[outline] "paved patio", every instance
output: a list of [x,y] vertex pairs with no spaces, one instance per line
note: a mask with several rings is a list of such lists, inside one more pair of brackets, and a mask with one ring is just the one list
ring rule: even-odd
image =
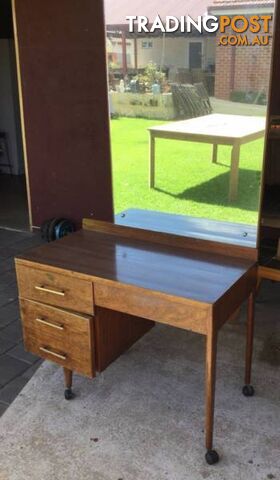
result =
[[14,265],[14,256],[33,246],[39,245],[42,241],[39,234],[33,234],[26,232],[19,232],[10,230],[0,229],[0,417],[4,412],[35,372],[42,362],[36,357],[24,351],[22,340],[22,332],[19,317],[19,307],[18,307],[16,279]]

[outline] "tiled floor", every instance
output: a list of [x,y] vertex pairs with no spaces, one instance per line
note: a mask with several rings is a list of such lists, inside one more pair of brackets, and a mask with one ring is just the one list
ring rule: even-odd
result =
[[41,362],[38,358],[24,351],[22,340],[22,333],[19,315],[16,280],[14,265],[14,256],[33,246],[40,244],[41,240],[39,234],[35,234],[11,231],[0,229],[0,417],[12,402],[39,366]]

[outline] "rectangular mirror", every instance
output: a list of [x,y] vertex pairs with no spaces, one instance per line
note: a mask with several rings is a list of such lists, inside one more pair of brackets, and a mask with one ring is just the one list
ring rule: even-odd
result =
[[268,98],[270,79],[274,2],[247,1],[243,3],[225,0],[188,1],[183,9],[179,1],[170,0],[165,4],[159,1],[146,5],[136,0],[104,0],[111,125],[111,142],[115,213],[117,223],[148,229],[256,248]]

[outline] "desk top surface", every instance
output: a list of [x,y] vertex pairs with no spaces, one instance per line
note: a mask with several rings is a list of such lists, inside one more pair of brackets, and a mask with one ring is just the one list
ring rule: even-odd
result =
[[203,116],[187,120],[171,122],[166,124],[149,128],[151,132],[165,133],[176,134],[189,135],[193,136],[195,135],[200,136],[215,137],[231,139],[243,139],[252,135],[258,135],[261,137],[265,133],[266,117],[260,117],[236,115],[220,114],[210,114]]
[[228,257],[216,254],[157,244],[152,242],[127,238],[114,234],[103,233],[92,231],[81,230],[62,239],[30,250],[17,258],[19,259],[59,268],[93,277],[93,281],[100,279],[110,280],[121,284],[130,285],[187,299],[212,304],[222,297],[255,263],[251,260]]

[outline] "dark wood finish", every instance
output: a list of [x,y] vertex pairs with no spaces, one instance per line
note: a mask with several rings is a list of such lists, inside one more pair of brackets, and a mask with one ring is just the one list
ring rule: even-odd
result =
[[280,99],[280,93],[279,89],[280,81],[280,73],[279,64],[280,60],[278,55],[280,40],[280,12],[279,1],[275,1],[275,12],[273,18],[273,34],[273,50],[272,57],[271,78],[270,87],[269,110],[269,115],[279,115]]
[[234,284],[225,293],[215,304],[213,308],[213,311],[217,327],[220,328],[228,319],[249,296],[251,292],[256,290],[257,270],[257,265],[254,265],[239,279],[238,284]]
[[247,313],[247,328],[246,351],[245,374],[245,384],[249,385],[251,382],[251,371],[252,359],[253,349],[254,327],[254,312],[255,302],[254,295],[255,294],[251,293],[248,300]]
[[129,313],[137,316],[144,317],[151,320],[200,333],[205,334],[207,330],[207,321],[211,314],[211,305],[202,302],[190,301],[181,301],[174,296],[170,296],[149,290],[126,286],[117,286],[100,284],[96,281],[95,288],[95,300],[98,305],[125,313]]
[[209,321],[208,332],[206,339],[206,382],[205,395],[206,413],[205,417],[206,431],[206,450],[212,450],[213,446],[213,436],[214,418],[215,396],[216,370],[217,342],[218,331],[214,328],[213,324]]
[[[64,367],[78,372],[90,377],[95,376],[94,351],[94,345],[92,341],[93,320],[89,317],[84,317],[59,309],[23,299],[20,299],[20,305],[21,315],[23,326],[24,340],[25,348],[36,355],[58,363]],[[61,330],[55,327],[61,327]]]
[[[177,302],[179,298],[188,305],[192,301],[213,304],[217,301],[254,266],[255,262],[249,260],[232,258],[204,251],[200,252],[189,249],[176,248],[112,234],[89,231],[80,231],[58,241],[38,247],[17,257],[17,265],[35,266],[39,269],[57,272],[64,270],[75,272],[75,278],[81,278],[93,281],[95,285],[104,284],[112,286],[123,285],[128,285],[149,291],[155,291],[166,295],[166,300]],[[111,225],[112,230],[126,228]]]
[[257,283],[257,272],[256,263],[252,260],[221,255],[216,252],[206,252],[202,241],[200,250],[189,247],[187,238],[183,248],[177,247],[177,237],[172,240],[172,235],[166,234],[171,241],[167,246],[167,236],[158,232],[147,232],[137,229],[99,222],[90,222],[90,231],[83,231],[72,234],[58,241],[37,248],[21,255],[16,261],[18,271],[24,267],[32,271],[48,272],[52,275],[68,276],[70,280],[92,282],[96,314],[95,325],[96,349],[96,362],[100,371],[153,325],[142,321],[137,325],[135,315],[200,333],[206,335],[206,448],[211,451],[213,443],[216,360],[218,331],[244,301],[251,295],[248,313],[248,322],[246,367],[247,377],[251,368],[252,352],[253,318],[252,302]]
[[257,260],[257,249],[236,245],[228,245],[226,246],[222,243],[215,241],[206,240],[168,233],[156,231],[147,230],[143,228],[138,228],[121,225],[116,224],[113,228],[110,223],[85,218],[83,221],[83,229],[90,231],[97,231],[109,234],[117,235],[121,237],[128,237],[131,239],[141,240],[169,246],[184,248],[195,250],[209,252],[220,255],[224,255],[232,257],[243,258],[253,260]]
[[254,225],[249,225],[222,221],[218,221],[184,215],[173,214],[147,210],[133,209],[129,209],[115,216],[115,224],[135,228],[164,233],[185,237],[189,237],[223,244],[223,252],[228,247],[224,244],[241,246],[256,249],[257,239],[257,227]]
[[137,317],[123,314],[117,311],[96,307],[95,324],[96,350],[96,365],[97,371],[101,372],[102,371],[125,351],[131,347],[134,343],[154,326],[154,322]]
[[[275,4],[275,13],[273,17],[273,31],[274,29],[273,40],[272,63],[270,85],[270,91],[268,101],[268,121],[264,153],[264,158],[261,195],[259,231],[259,259],[261,266],[259,270],[259,275],[260,279],[271,279],[279,281],[280,277],[279,270],[279,264],[269,261],[276,255],[277,249],[277,241],[280,237],[280,217],[279,213],[280,193],[280,170],[279,165],[280,145],[279,138],[273,138],[273,134],[271,134],[270,128],[272,116],[280,117],[280,92],[279,88],[280,80],[280,59],[279,54],[280,32],[280,11],[279,0]],[[273,192],[272,196],[274,197],[276,191],[278,191],[278,198],[273,208],[270,212],[270,205],[271,192]],[[267,244],[271,253],[267,258]],[[275,247],[273,247],[273,240],[275,240]],[[265,265],[270,262],[270,265]]]
[[72,388],[73,372],[70,370],[66,368],[63,369],[64,373],[65,387],[66,389],[70,389]]
[[23,266],[17,266],[17,278],[20,297],[76,311],[93,315],[94,311],[92,287],[91,282],[74,278],[64,275],[53,273],[47,270],[42,270],[34,269]]
[[27,154],[28,174],[33,222],[33,226],[40,226],[47,218],[59,216],[70,218],[80,225],[84,215],[106,220],[112,220],[113,212],[109,126],[103,0],[83,0],[82,4],[77,0],[50,0],[41,2],[37,0],[15,0],[15,14],[18,42]]

